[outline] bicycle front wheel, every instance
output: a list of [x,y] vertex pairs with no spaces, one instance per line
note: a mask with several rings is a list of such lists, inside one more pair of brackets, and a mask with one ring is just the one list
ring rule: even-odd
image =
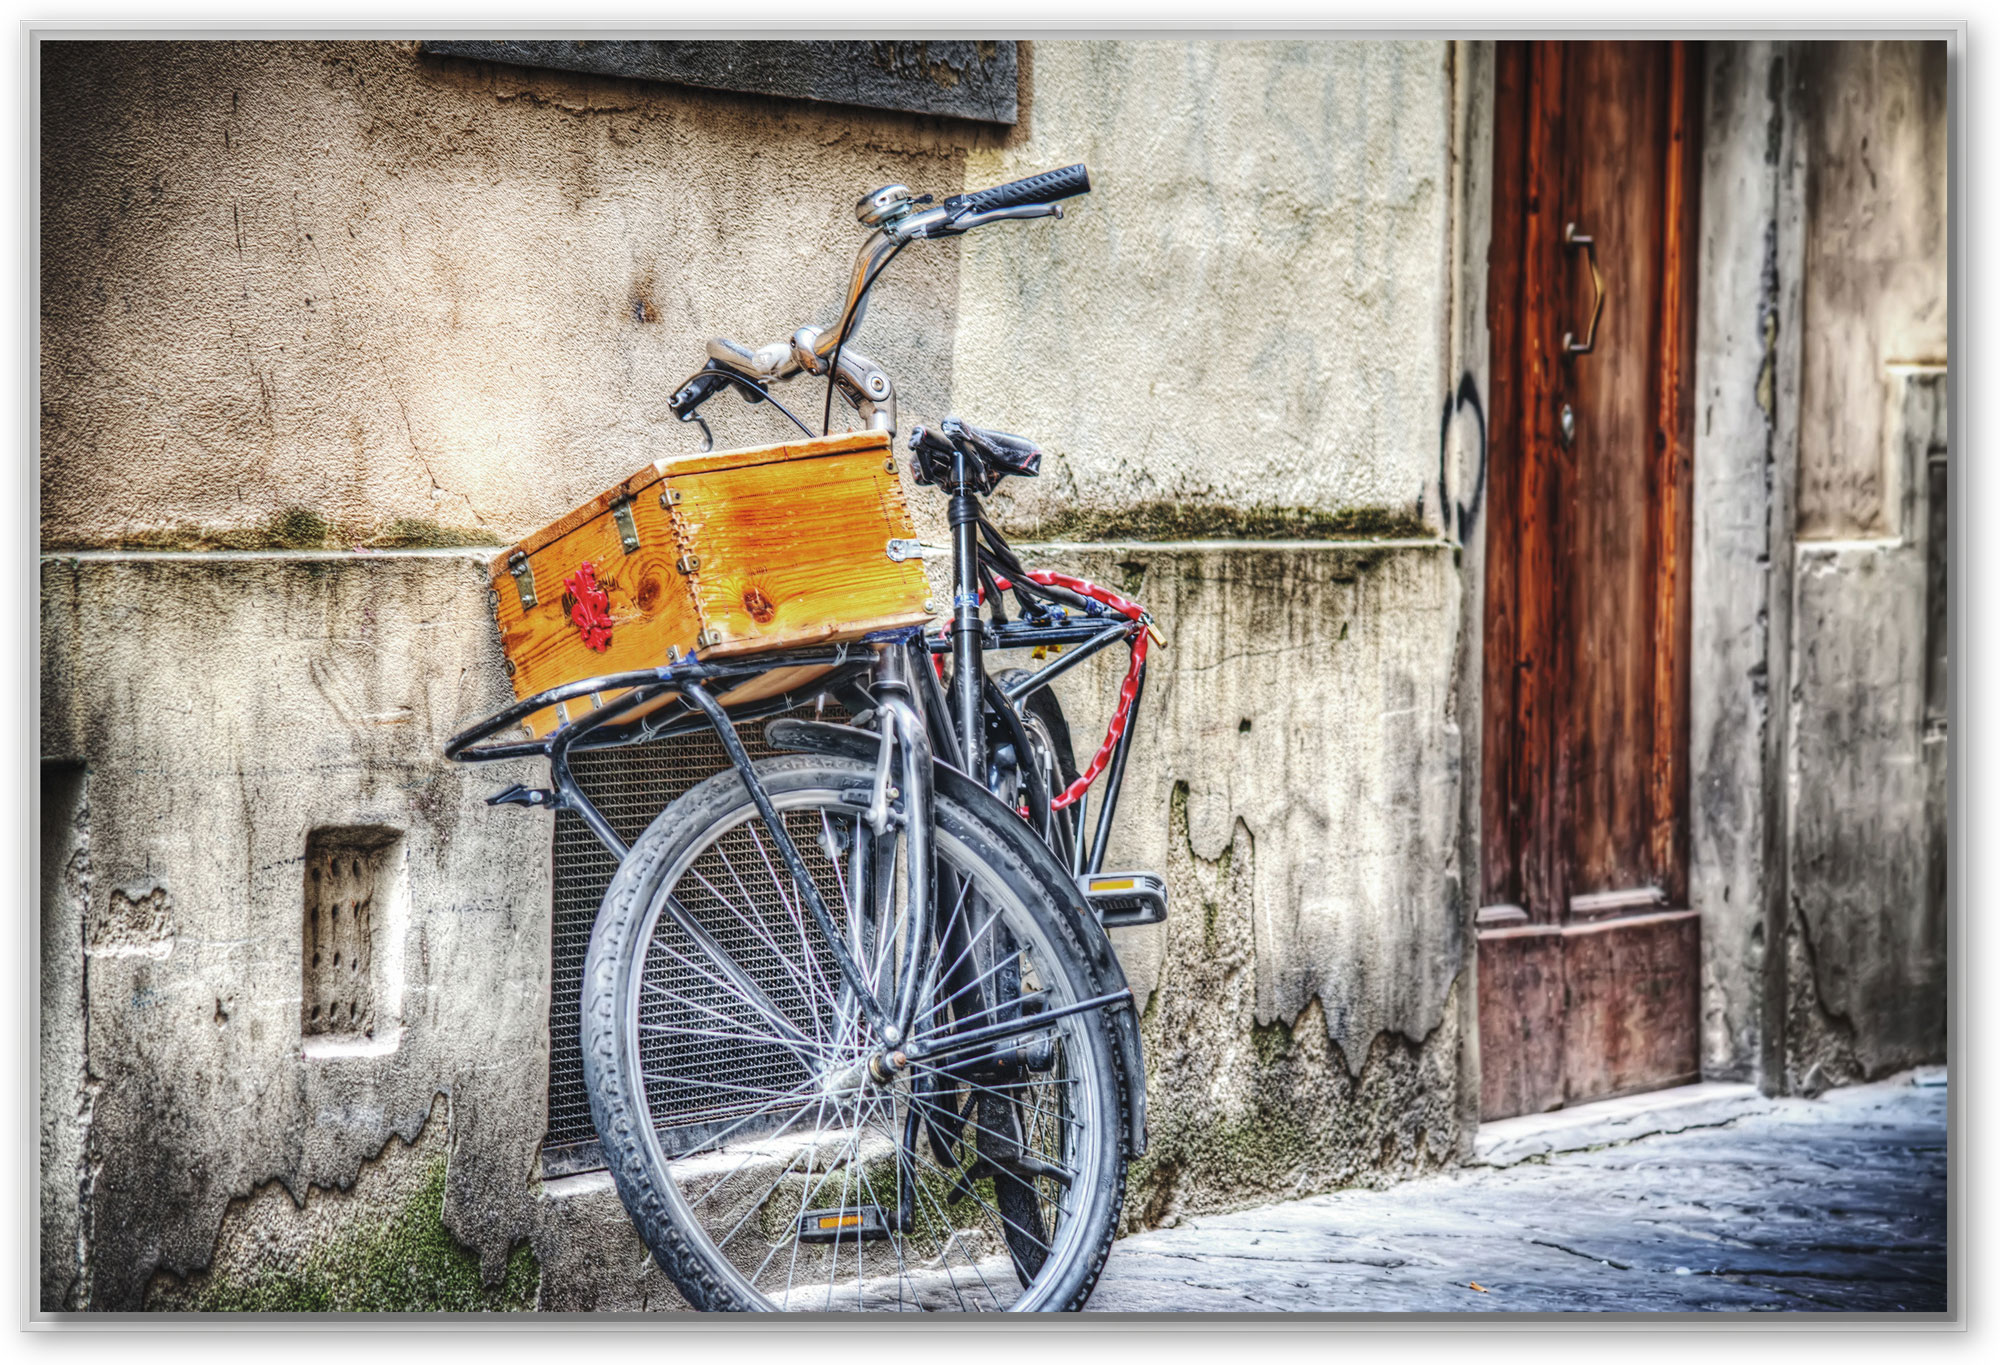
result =
[[[1062,1012],[1097,995],[1078,927],[1017,854],[1005,809],[973,810],[940,795],[934,807],[935,921],[923,952],[907,953],[902,841],[872,832],[865,818],[873,770],[849,759],[798,755],[760,761],[755,767],[872,992],[893,1000],[891,976],[912,959],[921,975],[905,1068],[885,1077],[867,1066],[887,1050],[839,971],[740,778],[732,769],[701,783],[665,811],[634,846],[609,888],[585,962],[584,1067],[597,1129],[613,1178],[641,1236],[693,1307],[736,1311],[1060,1311],[1080,1307],[1102,1269],[1124,1189],[1121,1078],[1101,1009]],[[949,1046],[953,1037],[1045,1013],[1047,1025],[975,1046]]]

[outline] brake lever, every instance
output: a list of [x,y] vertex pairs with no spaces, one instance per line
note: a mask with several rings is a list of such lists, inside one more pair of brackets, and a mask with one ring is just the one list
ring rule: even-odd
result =
[[[723,389],[730,386],[730,381],[717,363],[711,360],[704,369],[691,376],[667,402],[670,409],[682,423],[693,422],[701,429],[703,440],[702,453],[714,450],[713,432],[698,411],[703,404]],[[761,401],[761,397],[751,395],[746,392],[746,397],[753,397],[753,401]]]
[[[961,234],[974,228],[992,222],[1004,220],[1021,220],[1052,216],[1059,219],[1063,216],[1062,205],[1055,203],[1011,206],[979,212],[963,212],[928,222],[912,220],[909,236],[932,239]],[[929,218],[930,213],[917,216],[919,220]]]

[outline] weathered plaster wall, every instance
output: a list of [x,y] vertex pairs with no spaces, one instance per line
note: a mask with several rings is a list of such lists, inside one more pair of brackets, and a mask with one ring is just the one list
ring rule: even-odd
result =
[[1895,404],[1884,432],[1894,482],[1906,494],[1892,511],[1893,538],[1858,541],[1800,541],[1794,583],[1796,644],[1790,712],[1791,916],[1787,926],[1790,980],[1785,1061],[1786,1088],[1808,1093],[1943,1057],[1946,1025],[1946,908],[1942,875],[1943,781],[1948,719],[1928,695],[1936,639],[1927,597],[1937,589],[1930,541],[1937,529],[1925,496],[1931,464],[1944,461],[1948,444],[1945,375],[1941,368],[1898,368],[1889,375]]
[[1791,585],[1797,440],[1805,168],[1796,112],[1799,76],[1791,44],[1709,44],[1699,251],[1691,632],[1690,715],[1690,904],[1702,914],[1701,1067],[1707,1078],[1776,1081],[1783,1031],[1786,828],[1784,699],[1789,689]]
[[[385,1304],[434,1284],[439,1302],[518,1300],[532,1257],[534,1303],[601,1310],[678,1307],[602,1180],[536,1181],[534,1156],[545,1116],[548,866],[546,817],[479,802],[508,773],[457,770],[436,755],[455,725],[499,701],[501,683],[476,554],[394,552],[376,556],[51,557],[44,566],[44,647],[52,664],[43,752],[84,764],[93,782],[88,974],[91,1076],[99,1098],[80,1135],[90,1154],[91,1307],[180,1305]],[[1439,1165],[1455,1150],[1463,911],[1457,895],[1457,761],[1447,670],[1460,612],[1449,546],[1400,545],[1066,548],[1036,556],[1136,593],[1156,606],[1163,631],[1112,860],[1167,871],[1177,903],[1170,925],[1125,934],[1119,947],[1145,1000],[1156,1152],[1133,1179],[1135,1222]],[[400,923],[402,1011],[365,1044],[329,1047],[301,1035],[301,922],[306,832],[360,823],[401,831],[409,896]],[[381,1245],[361,1230],[388,1225],[425,1255],[422,1284],[380,1278]],[[1110,676],[1066,683],[1081,745],[1102,729]],[[460,1262],[472,1254],[494,1283],[477,1287]]]
[[1440,42],[1050,42],[1034,44],[1034,94],[1029,135],[967,154],[965,182],[977,186],[1080,160],[1090,165],[1094,190],[1059,224],[1010,225],[967,237],[961,252],[951,404],[962,417],[1034,436],[1048,451],[1040,480],[1013,488],[1000,503],[1005,524],[1046,534],[1156,535],[1163,513],[1201,535],[1200,511],[1290,513],[1289,534],[1327,534],[1314,520],[1370,508],[1413,517],[1437,477],[1437,405],[1455,384],[1444,336],[1450,302],[1451,44]]
[[[1148,544],[1197,536],[1477,535],[1483,488],[1485,185],[1491,154],[1489,48],[1478,43],[1036,43],[1028,135],[967,155],[968,187],[1084,160],[1094,185],[1063,222],[1011,226],[964,239],[951,404],[961,416],[1033,436],[1047,451],[1040,479],[1014,483],[994,502],[1001,522],[1024,534],[1126,540],[1116,549],[1048,548],[1045,561],[1136,593],[1159,616],[1170,645],[1155,652],[1111,862],[1167,870],[1176,910],[1168,925],[1120,935],[1119,953],[1149,1003],[1146,1024],[1155,1150],[1134,1176],[1127,1217],[1138,1223],[1445,1161],[1469,1126],[1449,1093],[1478,1058],[1454,1004],[1476,999],[1465,949],[1461,726],[1463,645],[1462,564],[1443,541],[1371,551],[1320,544]],[[1119,664],[1086,667],[1063,689],[1080,747],[1101,735]]]
[[[152,1272],[205,1266],[226,1204],[277,1176],[293,1191],[348,1184],[393,1133],[412,1140],[440,1090],[451,1096],[455,1135],[446,1218],[497,1269],[527,1228],[526,1192],[542,1121],[546,1052],[548,839],[535,820],[479,804],[490,779],[440,762],[438,748],[464,716],[498,704],[506,694],[476,559],[397,556],[377,558],[48,559],[42,571],[43,755],[83,763],[90,776],[90,871],[82,961],[93,1103],[85,1130],[91,1307],[136,1307]],[[305,1047],[300,1008],[305,839],[314,827],[387,826],[403,835],[407,907],[376,906],[379,957],[401,960],[400,1017],[379,1019],[373,1039]]]
[[[1084,158],[1100,187],[1066,222],[1014,225],[900,260],[862,341],[902,384],[905,423],[954,410],[1048,443],[1049,472],[1010,519],[1128,537],[1167,521],[1213,533],[1416,532],[1399,544],[1103,544],[1049,555],[1154,605],[1171,644],[1158,652],[1114,857],[1169,873],[1177,918],[1119,945],[1148,1001],[1156,1154],[1133,1178],[1135,1222],[1436,1165],[1463,1144],[1467,1006],[1461,734],[1454,688],[1467,610],[1451,534],[1475,533],[1483,483],[1483,229],[1460,141],[1483,136],[1476,44],[1027,44],[1021,128],[1004,136],[959,125],[424,58],[403,44],[219,43],[62,49],[45,67],[43,520],[44,560],[45,754],[89,773],[90,873],[44,915],[94,935],[74,983],[89,1022],[89,1075],[67,1127],[45,1122],[44,1285],[65,1283],[61,1247],[87,1235],[80,1303],[107,1308],[333,1295],[383,1305],[410,1288],[369,1281],[385,1220],[434,1259],[436,1293],[518,1304],[530,1265],[542,1309],[678,1308],[602,1176],[536,1181],[546,1070],[548,835],[546,816],[479,804],[508,774],[444,765],[442,739],[506,695],[476,551],[314,557],[300,547],[512,540],[651,458],[696,444],[663,405],[713,332],[759,343],[826,316],[848,266],[853,196],[890,179],[945,193]],[[303,853],[313,827],[360,825],[400,832],[400,1032],[360,1048],[307,1047],[301,1033]],[[1103,729],[1109,663],[1066,683],[1081,746]],[[284,553],[150,558],[103,551],[138,546],[287,546]],[[726,445],[779,433],[767,410],[717,420]],[[912,495],[935,539],[936,495]],[[64,1162],[86,1182],[64,1203]]]
[[1946,54],[1942,42],[1811,42],[1795,45],[1801,125],[1808,165],[1799,446],[1798,533],[1801,540],[1899,535],[1900,463],[1888,427],[1894,395],[1888,365],[1943,363],[1946,346]]
[[[1459,906],[1461,942],[1475,944],[1478,897],[1466,891],[1481,884],[1483,802],[1481,790],[1486,537],[1485,492],[1489,471],[1484,395],[1490,391],[1491,339],[1487,313],[1487,281],[1492,225],[1493,165],[1494,49],[1491,43],[1462,42],[1454,45],[1454,181],[1451,256],[1456,273],[1448,336],[1453,349],[1454,386],[1441,407],[1436,520],[1449,540],[1455,538],[1460,607],[1453,685],[1457,714],[1446,722],[1459,747],[1458,864],[1450,891]],[[1481,1065],[1478,1011],[1477,951],[1466,951],[1457,996],[1459,1157],[1469,1159],[1481,1102]]]
[[40,961],[36,992],[39,1124],[39,1294],[42,1305],[57,1308],[77,1306],[83,1298],[86,1242],[81,1191],[86,1172],[82,1140],[93,1092],[85,1063],[85,927],[90,885],[88,787],[83,765],[58,761],[42,763],[40,848],[43,856],[39,911]]
[[[1174,901],[1168,922],[1114,935],[1144,1017],[1153,1149],[1134,1179],[1127,1215],[1136,1222],[1332,1187],[1374,1172],[1412,1170],[1448,1160],[1456,1148],[1457,990],[1466,989],[1466,940],[1458,881],[1458,743],[1449,669],[1460,617],[1452,550],[1438,541],[1379,545],[1039,545],[1029,560],[1116,586],[1152,608],[1165,642],[1150,655],[1144,706],[1106,866],[1163,869]],[[1101,656],[1058,684],[1081,759],[1101,739],[1124,662]]]
[[1799,44],[1801,136],[1808,146],[1798,464],[1798,507],[1787,772],[1790,830],[1784,1083],[1807,1092],[1944,1055],[1945,904],[1932,864],[1941,858],[1946,714],[1926,701],[1938,628],[1931,607],[1946,585],[1929,560],[1933,461],[1941,472],[1946,450],[1946,54],[1941,41]]
[[[52,43],[43,48],[42,529],[44,545],[505,543],[539,527],[661,454],[698,449],[698,432],[671,419],[665,402],[717,333],[759,345],[834,314],[860,234],[850,207],[861,192],[892,180],[953,193],[975,125],[424,57],[408,42]],[[919,411],[939,411],[949,384],[956,259],[947,249],[907,253],[873,309],[862,341]],[[751,444],[791,429],[769,410],[734,405],[714,423],[723,444]]]
[[486,1284],[479,1257],[458,1243],[444,1226],[443,1205],[449,1162],[448,1103],[440,1096],[413,1141],[393,1134],[379,1154],[364,1162],[350,1186],[336,1195],[322,1187],[300,1190],[298,1200],[276,1178],[249,1196],[230,1201],[217,1241],[217,1254],[206,1270],[184,1277],[162,1271],[150,1284],[145,1307],[164,1311],[343,1311],[518,1311],[535,1307],[540,1268],[525,1244],[512,1251],[499,1284]]
[[1943,687],[1942,473],[1945,459],[1944,54],[1942,44],[1806,43],[1711,45],[1703,226],[1694,606],[1692,899],[1704,914],[1704,1073],[1808,1092],[1943,1056],[1946,700]]

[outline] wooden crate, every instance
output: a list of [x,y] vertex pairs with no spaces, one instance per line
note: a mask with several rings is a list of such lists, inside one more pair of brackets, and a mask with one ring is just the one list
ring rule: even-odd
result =
[[[491,561],[495,612],[517,699],[586,677],[664,665],[674,651],[709,659],[855,639],[870,632],[926,622],[927,583],[920,560],[891,561],[887,541],[915,536],[887,434],[870,430],[736,451],[681,456],[657,461]],[[748,701],[804,684],[811,676],[797,669],[763,675],[726,694],[724,701]],[[536,738],[612,698],[610,694],[535,713],[526,724]]]

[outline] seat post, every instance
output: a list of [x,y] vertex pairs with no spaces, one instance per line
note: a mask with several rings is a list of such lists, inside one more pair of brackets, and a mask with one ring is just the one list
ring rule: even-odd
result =
[[977,781],[984,782],[982,689],[983,655],[979,607],[978,506],[970,458],[961,448],[952,457],[949,514],[954,550],[953,651],[953,708],[957,721],[965,771]]

